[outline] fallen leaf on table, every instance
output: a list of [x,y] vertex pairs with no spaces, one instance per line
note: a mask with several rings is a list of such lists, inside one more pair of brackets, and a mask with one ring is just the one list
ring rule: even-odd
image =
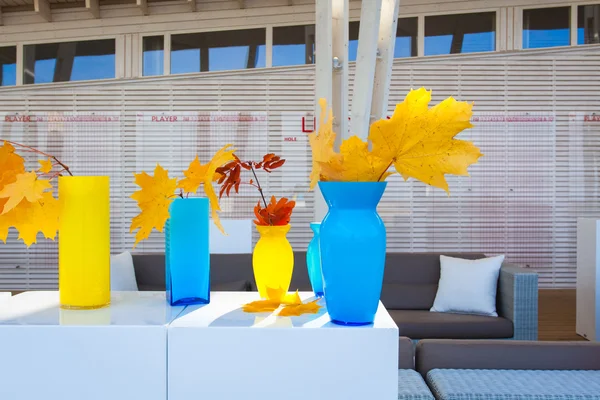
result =
[[290,294],[286,293],[283,297],[282,302],[282,304],[287,305],[291,305],[302,304],[302,301],[299,295],[298,291],[295,292]]
[[252,313],[267,312],[271,312],[275,311],[279,307],[281,303],[275,300],[260,300],[249,303],[242,306],[242,310],[245,312]]
[[321,306],[317,304],[318,299],[308,303],[302,304],[297,304],[287,305],[277,314],[282,317],[289,316],[300,316],[304,314],[315,314],[319,312]]
[[39,171],[46,174],[52,171],[53,165],[52,161],[50,158],[46,160],[38,160],[38,164],[39,163],[41,167],[40,167]]

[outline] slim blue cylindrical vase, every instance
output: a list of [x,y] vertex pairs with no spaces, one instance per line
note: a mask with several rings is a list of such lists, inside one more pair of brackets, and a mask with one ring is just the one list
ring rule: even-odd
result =
[[313,238],[308,246],[307,253],[307,265],[310,282],[315,296],[320,297],[324,296],[323,285],[323,281],[321,267],[320,240],[320,223],[314,221],[310,226],[314,234]]
[[171,305],[209,304],[210,300],[210,262],[209,239],[209,200],[205,198],[178,198],[172,202],[169,209],[170,217],[166,224],[165,232],[166,248],[165,254],[166,258],[166,291],[167,299]]
[[319,187],[329,207],[328,213],[321,224],[320,236],[321,263],[323,275],[325,299],[328,312],[334,323],[346,325],[364,325],[373,323],[380,299],[384,273],[386,250],[386,232],[384,224],[376,209],[386,187],[386,182],[319,182]]

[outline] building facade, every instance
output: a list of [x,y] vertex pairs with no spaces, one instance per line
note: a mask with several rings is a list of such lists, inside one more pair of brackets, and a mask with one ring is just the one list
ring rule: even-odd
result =
[[[204,158],[223,144],[233,142],[246,159],[257,158],[267,152],[277,152],[288,160],[286,167],[266,178],[267,192],[297,198],[290,237],[295,249],[304,250],[310,238],[309,222],[314,218],[314,194],[307,189],[311,163],[306,134],[312,130],[315,86],[314,49],[315,0],[176,1],[156,2],[47,2],[35,0],[0,0],[0,137],[47,149],[81,174],[107,174],[111,176],[112,252],[131,250],[134,241],[128,226],[138,209],[129,196],[135,189],[132,173],[152,170],[158,161],[178,177],[197,153]],[[575,285],[576,217],[599,216],[600,76],[600,1],[585,2],[506,0],[449,1],[407,0],[401,2],[388,113],[410,88],[423,86],[433,90],[434,103],[448,96],[475,102],[474,128],[462,135],[478,144],[485,155],[471,170],[471,178],[450,178],[451,195],[393,176],[379,210],[388,228],[388,251],[464,251],[505,254],[510,261],[537,269],[544,287],[571,287]],[[0,244],[0,289],[51,288],[57,286],[56,243],[42,239],[28,250],[12,231],[6,245]],[[256,199],[253,191],[242,189],[240,195],[221,201],[225,218],[250,219]],[[350,62],[355,58],[361,2],[350,1]],[[142,252],[163,251],[163,237],[158,233],[135,250]]]

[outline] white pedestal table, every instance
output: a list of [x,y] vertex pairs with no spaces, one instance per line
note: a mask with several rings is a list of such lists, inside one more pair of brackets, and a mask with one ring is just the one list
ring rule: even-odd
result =
[[58,292],[26,292],[7,299],[0,306],[0,399],[23,400],[55,399],[66,400],[165,400],[167,393],[167,326],[184,308],[171,306],[166,302],[164,292],[115,292],[111,297],[111,306],[100,309],[80,311],[60,309]]
[[[169,327],[168,342],[168,400],[210,399],[279,400],[321,399],[334,400],[362,399],[395,400],[398,394],[398,328],[384,307],[380,304],[374,324],[360,327],[346,327],[331,323],[325,307],[319,314],[310,314],[297,317],[280,317],[270,313],[250,314],[241,311],[242,304],[259,299],[258,293],[246,292],[214,292],[209,305],[188,307]],[[303,300],[312,297],[312,293],[300,293]]]

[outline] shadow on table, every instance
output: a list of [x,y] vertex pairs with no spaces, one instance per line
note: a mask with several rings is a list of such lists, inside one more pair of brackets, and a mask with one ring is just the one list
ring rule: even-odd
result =
[[[281,317],[276,315],[272,312],[256,313],[246,313],[240,308],[236,309],[225,314],[213,321],[209,326],[212,327],[240,327],[275,328],[283,328],[302,327],[306,324],[309,324],[322,317],[326,314],[326,309],[324,306],[324,299],[320,299],[318,303],[322,306],[318,313],[314,314],[305,314],[301,316]],[[303,301],[306,303],[316,300],[316,296]],[[322,324],[327,324],[330,320],[324,320]]]
[[[223,315],[218,318],[212,322],[209,326],[212,327],[252,327],[255,323],[255,314],[251,313],[245,313],[241,307]],[[260,313],[266,316],[271,313]]]

